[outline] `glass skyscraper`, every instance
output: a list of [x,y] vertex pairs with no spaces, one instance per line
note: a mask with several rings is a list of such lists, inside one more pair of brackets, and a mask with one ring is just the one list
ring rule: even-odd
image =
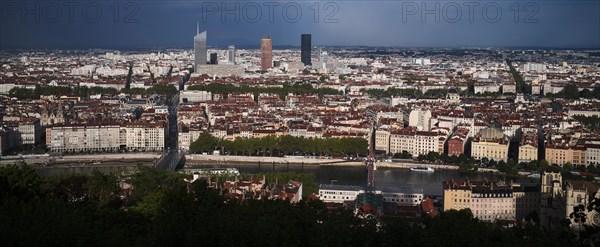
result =
[[301,34],[301,61],[305,66],[313,64],[311,62],[311,34]]
[[207,63],[207,34],[205,30],[201,34],[199,31],[199,24],[197,24],[197,33],[194,37],[194,69],[197,69],[198,64],[199,65],[206,65]]

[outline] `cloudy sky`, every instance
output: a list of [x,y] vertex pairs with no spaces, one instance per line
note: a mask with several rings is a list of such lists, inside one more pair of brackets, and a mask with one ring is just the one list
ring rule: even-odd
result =
[[404,47],[539,47],[562,48],[600,48],[600,0],[549,0],[539,1],[513,0],[491,1],[487,0],[467,1],[435,0],[415,1],[396,1],[392,0],[374,1],[237,1],[233,0],[205,1],[183,0],[95,0],[1,0],[0,5],[0,49],[23,48],[169,48],[191,48],[197,21],[202,31],[208,31],[208,46],[224,46],[232,44],[242,47],[258,47],[260,36],[271,35],[274,46],[299,45],[301,33],[311,33],[313,45],[340,46],[358,45]]

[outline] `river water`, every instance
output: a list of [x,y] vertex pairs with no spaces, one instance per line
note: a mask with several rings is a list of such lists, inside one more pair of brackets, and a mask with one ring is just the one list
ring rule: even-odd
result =
[[[505,179],[501,176],[487,173],[471,173],[467,174],[454,170],[437,170],[433,173],[415,172],[408,169],[390,168],[379,168],[375,173],[375,183],[376,187],[403,187],[422,188],[425,195],[443,195],[443,191],[442,182],[450,179],[459,180],[463,179],[476,180],[482,180],[484,179],[498,181],[496,180]],[[192,168],[237,168],[242,173],[248,173],[252,174],[270,172],[311,172],[315,174],[315,182],[322,184],[361,185],[366,185],[367,173],[365,167],[327,166],[305,166],[277,164],[266,163],[262,165],[235,164],[225,165],[209,165],[195,166]],[[527,178],[520,178],[520,180]]]
[[[389,168],[381,168],[375,171],[375,181],[376,187],[405,187],[422,188],[426,195],[443,195],[442,182],[450,179],[461,180],[459,179],[481,180],[485,179],[492,180],[504,179],[500,176],[486,173],[467,174],[461,173],[455,170],[437,170],[433,173],[414,172],[407,169]],[[315,182],[322,184],[361,185],[366,185],[366,169],[362,167],[326,166],[307,166],[276,164],[265,163],[261,165],[255,164],[199,165],[194,165],[193,168],[237,168],[241,173],[252,174],[274,172],[310,172],[315,174]],[[58,174],[73,173],[89,174],[95,169],[105,172],[114,172],[126,170],[135,170],[137,166],[103,167],[96,168],[91,166],[85,166],[81,167],[45,167],[35,168],[40,176],[49,176]]]

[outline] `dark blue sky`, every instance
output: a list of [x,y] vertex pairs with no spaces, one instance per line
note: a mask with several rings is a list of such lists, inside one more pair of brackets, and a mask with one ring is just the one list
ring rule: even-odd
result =
[[[200,22],[201,30],[208,30],[208,46],[224,46],[230,44],[246,47],[257,47],[261,36],[267,34],[272,36],[274,46],[299,45],[301,33],[311,33],[313,45],[355,45],[409,47],[542,47],[565,48],[600,48],[600,0],[559,1],[555,0],[533,1],[416,1],[239,1],[147,0],[143,1],[109,0],[90,1],[40,0],[35,1],[1,0],[0,5],[0,48],[135,48],[192,47],[192,38],[196,31],[196,22]],[[230,12],[222,12],[226,7]]]

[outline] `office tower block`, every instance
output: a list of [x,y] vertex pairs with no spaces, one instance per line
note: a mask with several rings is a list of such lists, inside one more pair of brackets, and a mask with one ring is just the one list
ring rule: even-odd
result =
[[218,57],[217,53],[211,53],[210,56],[210,64],[214,65],[218,64]]
[[310,65],[311,65],[311,34],[302,34],[301,37],[301,61],[305,66]]
[[260,42],[261,56],[261,70],[267,70],[273,67],[272,59],[272,41],[270,36],[263,36]]
[[201,34],[199,31],[199,24],[197,24],[197,33],[194,37],[194,68],[196,69],[198,65],[206,65],[207,61],[207,48],[206,44],[207,38],[207,34],[204,30]]
[[230,45],[228,48],[228,59],[229,63],[233,64],[237,63],[235,61],[236,53],[236,49],[234,45]]

